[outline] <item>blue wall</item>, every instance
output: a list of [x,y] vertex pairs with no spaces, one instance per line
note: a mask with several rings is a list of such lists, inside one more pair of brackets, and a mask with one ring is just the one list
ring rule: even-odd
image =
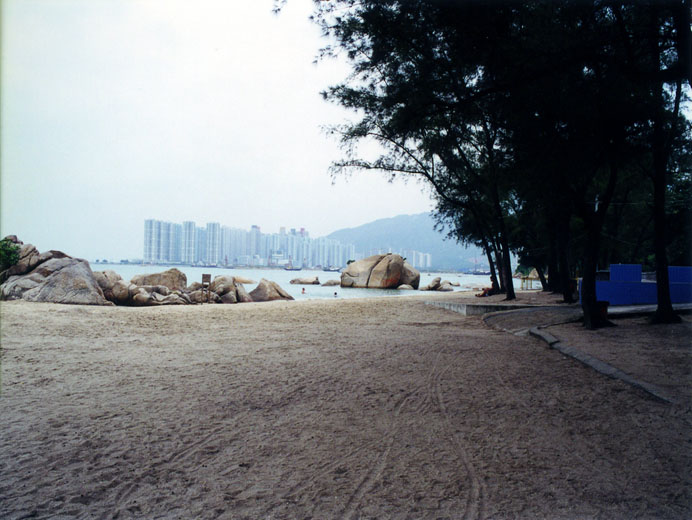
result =
[[[657,286],[655,282],[641,282],[641,275],[642,270],[641,265],[619,264],[613,264],[610,268],[610,281],[596,281],[596,287],[597,301],[607,301],[611,305],[657,304]],[[686,303],[692,303],[692,267],[684,266],[670,266],[669,271],[671,299],[673,304]],[[581,279],[579,285],[581,299]]]

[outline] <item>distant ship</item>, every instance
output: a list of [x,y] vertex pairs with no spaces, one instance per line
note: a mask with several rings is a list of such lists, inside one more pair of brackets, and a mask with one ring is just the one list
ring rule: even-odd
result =
[[289,271],[300,271],[302,270],[302,266],[300,267],[294,267],[291,265],[286,265],[284,268],[284,270]]
[[341,268],[337,267],[329,266],[331,267],[327,267],[323,268],[323,271],[328,272],[340,272],[341,270]]

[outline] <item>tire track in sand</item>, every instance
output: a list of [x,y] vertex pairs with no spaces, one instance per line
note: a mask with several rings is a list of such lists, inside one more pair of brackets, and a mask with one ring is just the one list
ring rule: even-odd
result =
[[351,494],[341,515],[342,520],[347,520],[351,518],[357,510],[366,494],[370,491],[377,480],[385,469],[390,452],[401,426],[397,423],[401,412],[412,397],[420,392],[423,387],[421,386],[405,395],[395,407],[391,424],[386,433],[379,439],[378,444],[383,444],[383,449],[365,474],[352,494]]
[[429,390],[431,398],[443,417],[443,425],[446,430],[450,445],[456,455],[457,459],[461,462],[466,474],[466,479],[469,484],[463,516],[463,520],[482,520],[485,516],[485,492],[484,487],[470,460],[468,452],[459,436],[453,428],[450,414],[444,402],[444,397],[441,384],[441,378],[450,367],[446,366],[439,372],[439,362],[442,352],[440,351],[429,377]]

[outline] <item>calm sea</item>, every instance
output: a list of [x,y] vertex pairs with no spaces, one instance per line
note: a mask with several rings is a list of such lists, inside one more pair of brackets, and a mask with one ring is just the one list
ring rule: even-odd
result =
[[[338,298],[353,298],[408,295],[417,293],[417,291],[410,291],[344,288],[338,286],[330,287],[323,287],[316,285],[292,285],[289,281],[295,278],[310,278],[317,276],[321,284],[329,280],[340,280],[340,273],[315,270],[287,271],[283,269],[235,269],[179,266],[110,264],[91,263],[91,268],[95,271],[112,270],[119,274],[124,280],[128,281],[136,275],[161,272],[171,267],[175,267],[185,273],[189,284],[196,281],[201,282],[203,274],[211,274],[212,278],[219,275],[238,276],[254,281],[254,284],[243,284],[248,292],[255,288],[257,283],[262,278],[276,282],[297,300],[306,299],[323,299],[334,298],[334,292]],[[472,275],[453,273],[422,272],[420,285],[425,286],[438,276],[453,283],[461,284],[454,290],[466,290],[489,285],[489,277],[484,275]],[[302,294],[303,287],[307,293]]]

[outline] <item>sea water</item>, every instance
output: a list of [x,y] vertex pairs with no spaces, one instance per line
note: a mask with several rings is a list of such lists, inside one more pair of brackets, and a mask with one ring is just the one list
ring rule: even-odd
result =
[[[212,279],[220,275],[246,278],[255,282],[243,284],[247,292],[253,291],[261,278],[276,282],[288,293],[297,300],[313,299],[379,297],[418,294],[418,291],[390,289],[373,289],[343,288],[339,286],[322,287],[318,285],[299,285],[289,284],[292,279],[318,277],[320,284],[330,280],[340,280],[340,273],[306,269],[298,271],[289,271],[278,268],[235,268],[156,265],[92,263],[92,271],[113,270],[127,281],[140,274],[158,273],[174,267],[186,274],[188,285],[194,282],[202,282],[202,274],[210,274]],[[425,272],[421,273],[420,287],[426,286],[436,277],[455,283],[459,283],[459,287],[455,287],[455,291],[472,289],[490,286],[489,276],[485,275],[474,275],[458,273]],[[301,293],[304,287],[305,294]]]

